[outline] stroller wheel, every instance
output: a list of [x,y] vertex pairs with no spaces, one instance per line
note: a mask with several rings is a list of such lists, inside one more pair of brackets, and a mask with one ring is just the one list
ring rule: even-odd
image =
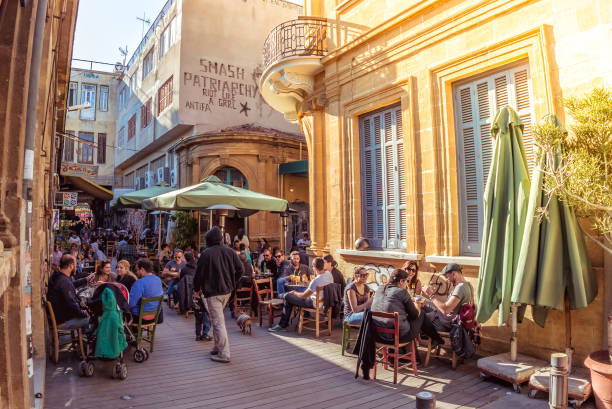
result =
[[89,377],[93,376],[95,368],[93,362],[83,361],[81,361],[79,365],[78,372],[79,376],[82,376]]
[[133,358],[135,362],[140,363],[144,362],[145,358],[146,359],[145,351],[143,348],[139,348],[134,351]]
[[128,368],[126,364],[125,363],[121,363],[120,366],[119,379],[123,380],[127,379],[128,375]]
[[148,350],[143,348],[143,351],[145,355],[145,360],[148,360],[149,358],[149,352]]
[[114,379],[117,378],[123,380],[127,378],[128,371],[127,369],[127,365],[124,363],[119,362],[114,365],[113,370],[112,376]]

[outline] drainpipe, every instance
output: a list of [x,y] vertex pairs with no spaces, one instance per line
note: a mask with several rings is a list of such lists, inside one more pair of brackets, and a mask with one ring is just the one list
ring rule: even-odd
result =
[[[20,246],[20,268],[24,282],[24,290],[26,294],[32,294],[31,279],[32,210],[35,140],[38,120],[37,113],[37,108],[39,97],[39,92],[41,64],[48,0],[41,0],[37,6],[29,79],[25,140],[22,197],[26,204],[25,213],[25,225],[22,224],[21,231],[22,244]],[[42,391],[35,391],[33,383],[33,341],[28,342],[27,363],[30,386],[30,390],[37,399]],[[31,308],[31,301],[25,305],[26,315],[32,317]],[[26,329],[26,336],[31,339],[32,335],[32,329],[30,324]]]

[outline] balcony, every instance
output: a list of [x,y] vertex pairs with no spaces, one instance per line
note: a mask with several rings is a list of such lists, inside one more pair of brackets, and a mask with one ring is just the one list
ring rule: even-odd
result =
[[298,119],[298,114],[300,103],[314,92],[314,75],[323,68],[320,60],[327,52],[327,36],[329,29],[329,25],[325,19],[310,17],[301,17],[301,18],[283,23],[274,28],[269,34],[265,42],[263,51],[264,71],[261,77],[259,86],[262,95],[266,102],[276,110],[284,114],[286,120],[296,123]]

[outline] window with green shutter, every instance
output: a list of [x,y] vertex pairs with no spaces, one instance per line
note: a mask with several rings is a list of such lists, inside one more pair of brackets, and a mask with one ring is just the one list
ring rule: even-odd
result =
[[370,113],[359,118],[362,200],[362,234],[369,239],[373,248],[406,249],[406,209],[405,168],[401,112],[401,107],[397,105]]
[[480,256],[484,211],[483,194],[490,168],[494,145],[490,133],[491,124],[499,109],[509,106],[516,110],[524,124],[523,141],[530,171],[535,161],[535,153],[531,129],[532,119],[532,111],[530,97],[530,81],[528,65],[522,65],[469,80],[453,87],[458,174],[459,181],[460,249],[462,255]]

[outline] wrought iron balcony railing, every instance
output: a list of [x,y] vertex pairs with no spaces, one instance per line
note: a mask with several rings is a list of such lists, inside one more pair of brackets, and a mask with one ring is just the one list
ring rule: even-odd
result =
[[297,20],[293,20],[285,22],[277,26],[269,33],[264,44],[263,55],[264,70],[274,63],[284,58],[295,56],[324,56],[327,52],[327,34],[329,25],[326,20],[312,17],[302,17]]

